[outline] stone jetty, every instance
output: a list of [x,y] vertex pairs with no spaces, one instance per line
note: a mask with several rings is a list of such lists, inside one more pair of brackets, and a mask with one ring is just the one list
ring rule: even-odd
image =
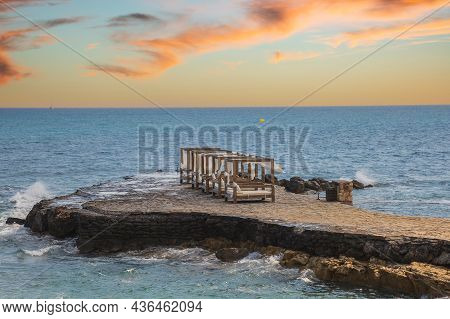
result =
[[416,297],[424,296],[441,297],[450,296],[450,220],[443,218],[410,217],[362,210],[348,205],[320,200],[315,195],[301,195],[286,191],[284,187],[276,186],[276,202],[250,202],[232,204],[194,190],[190,186],[179,185],[175,177],[158,183],[158,177],[154,177],[156,187],[145,189],[140,194],[124,195],[111,198],[91,198],[88,192],[80,190],[73,194],[42,201],[35,205],[27,217],[25,226],[38,233],[47,233],[59,238],[76,237],[79,251],[85,254],[100,254],[139,249],[151,246],[198,246],[214,251],[221,260],[235,261],[252,251],[259,251],[265,254],[280,254],[282,266],[312,269],[319,279],[374,288]]

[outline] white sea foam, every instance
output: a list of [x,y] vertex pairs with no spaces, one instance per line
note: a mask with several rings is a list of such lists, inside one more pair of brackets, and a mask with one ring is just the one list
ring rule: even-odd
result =
[[49,198],[51,195],[44,183],[38,181],[31,185],[23,191],[20,191],[10,198],[10,202],[14,203],[14,207],[13,211],[11,215],[19,217],[25,217],[28,212],[32,208],[34,204],[45,198]]
[[129,268],[131,269],[126,269],[125,272],[130,273],[135,273],[136,271],[136,269],[134,268]]
[[355,179],[365,185],[373,185],[377,182],[376,181],[373,177],[372,178],[369,174],[366,169],[361,169],[363,170],[358,170],[355,175]]
[[306,283],[312,283],[318,280],[317,279],[315,276],[314,272],[310,269],[305,269],[301,271],[299,276],[298,279],[299,279]]
[[17,232],[23,228],[22,226],[16,225],[9,225],[4,224],[0,225],[0,239],[4,240],[8,240],[10,238],[15,236]]
[[49,246],[34,250],[28,250],[24,249],[20,250],[25,254],[34,257],[40,257],[48,254],[49,252],[60,248],[60,246],[58,245],[53,245]]

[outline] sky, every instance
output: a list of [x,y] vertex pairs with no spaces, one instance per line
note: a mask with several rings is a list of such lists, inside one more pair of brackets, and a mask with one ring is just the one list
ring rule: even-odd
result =
[[291,106],[433,105],[450,103],[450,1],[436,0],[140,0],[115,1],[95,0],[0,0],[0,107],[151,107],[156,104],[165,107]]

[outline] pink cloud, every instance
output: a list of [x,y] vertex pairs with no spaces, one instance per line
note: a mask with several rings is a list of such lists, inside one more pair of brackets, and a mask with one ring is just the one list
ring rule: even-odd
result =
[[[135,77],[155,76],[180,63],[188,56],[222,49],[235,48],[284,39],[297,32],[326,23],[330,20],[347,22],[350,14],[366,21],[389,21],[413,17],[439,5],[442,1],[434,0],[363,0],[359,1],[347,0],[307,0],[303,1],[289,0],[252,0],[243,4],[245,12],[244,17],[236,21],[218,25],[193,25],[185,27],[182,31],[169,36],[148,39],[118,32],[112,37],[117,41],[143,53],[144,60],[140,59],[131,65],[119,65],[116,73],[112,65],[107,65],[109,70],[120,75]],[[275,55],[272,60],[277,61],[302,59],[316,57],[317,53],[286,52]]]
[[100,44],[98,43],[89,43],[86,47],[87,50],[92,50],[97,48]]
[[[385,27],[376,27],[353,32],[347,32],[339,35],[329,40],[329,44],[335,47],[345,44],[352,48],[357,46],[372,45],[380,41],[391,39],[402,33],[404,31],[411,27],[411,24],[399,23],[401,24],[396,24]],[[416,26],[408,32],[402,35],[399,39],[413,39],[433,36],[450,34],[450,19],[441,18],[422,23]]]
[[[0,85],[8,83],[11,80],[19,80],[30,75],[30,72],[24,72],[21,67],[15,64],[10,57],[10,52],[14,51],[34,49],[53,43],[54,39],[48,35],[32,36],[36,32],[40,30],[33,26],[30,27],[5,31],[0,34]],[[78,17],[73,18],[64,18],[44,21],[43,24],[48,28],[66,24],[76,23],[83,18]],[[15,2],[21,2],[19,1],[9,1],[10,3]]]
[[285,52],[277,51],[272,54],[272,55],[270,59],[270,63],[277,64],[284,61],[298,61],[315,58],[321,55],[319,52],[306,51],[306,52],[299,51],[295,52]]

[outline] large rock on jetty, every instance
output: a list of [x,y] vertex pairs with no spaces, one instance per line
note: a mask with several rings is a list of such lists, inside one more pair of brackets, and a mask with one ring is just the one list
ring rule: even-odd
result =
[[297,194],[300,194],[305,192],[305,185],[304,181],[296,180],[292,181],[288,181],[290,182],[285,187],[287,191]]
[[[307,180],[305,180],[298,176],[294,176],[289,180],[283,179],[276,183],[280,186],[285,187],[286,191],[298,194],[309,193],[309,191],[322,192],[332,188],[336,187],[337,183],[333,181],[328,181],[322,178],[318,177]],[[352,183],[354,189],[362,189],[374,186],[370,185],[365,185],[357,180],[353,180]]]

